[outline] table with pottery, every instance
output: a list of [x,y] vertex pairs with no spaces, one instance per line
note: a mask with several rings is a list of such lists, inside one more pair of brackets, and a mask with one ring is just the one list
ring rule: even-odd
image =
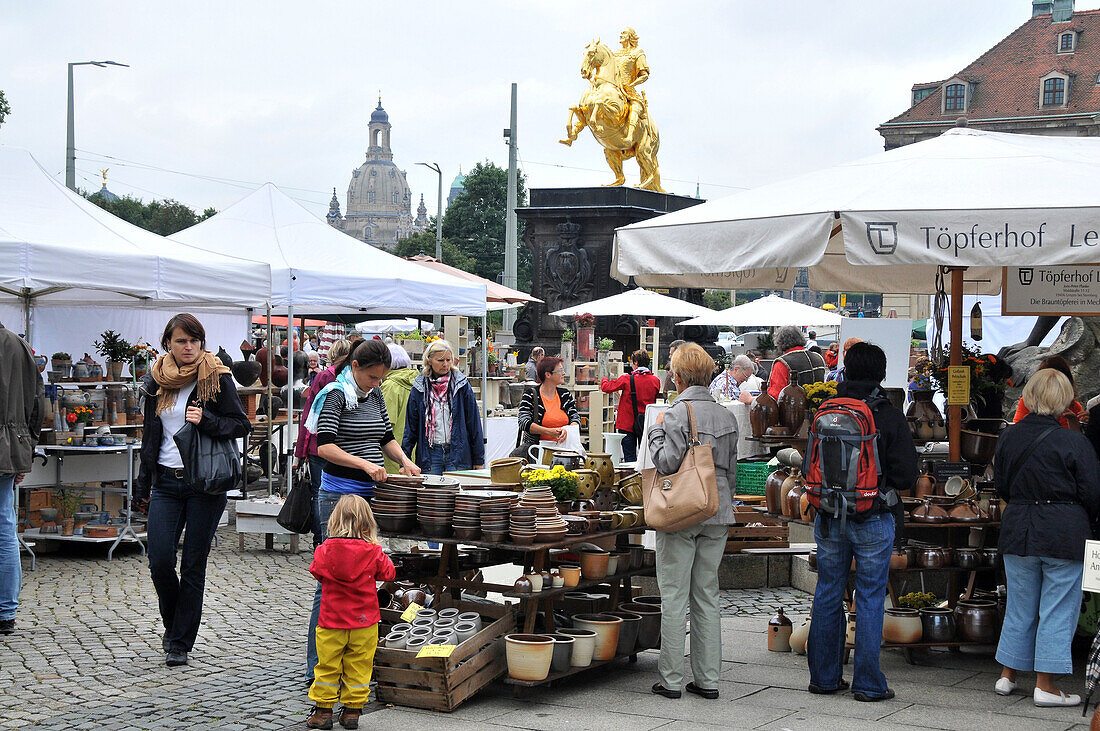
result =
[[[629,540],[645,530],[639,474],[617,475],[608,455],[590,453],[579,463],[549,449],[544,457],[564,463],[578,473],[579,500],[568,503],[556,501],[549,485],[525,484],[523,474],[533,469],[517,458],[496,459],[489,468],[493,482],[484,488],[462,487],[454,477],[393,477],[377,485],[371,504],[383,537],[441,543],[438,559],[432,554],[392,554],[401,574],[418,576],[422,595],[457,603],[461,594],[498,594],[523,617],[519,631],[502,637],[507,649],[507,682],[519,688],[548,683],[574,673],[622,658],[634,659],[638,651],[656,646],[659,636],[660,606],[634,605],[631,578],[655,573],[655,552]],[[518,568],[515,580],[486,581],[477,568],[508,565]],[[420,596],[403,592],[400,597],[387,597],[389,607],[397,609]],[[571,615],[572,627],[557,629],[554,613]]]

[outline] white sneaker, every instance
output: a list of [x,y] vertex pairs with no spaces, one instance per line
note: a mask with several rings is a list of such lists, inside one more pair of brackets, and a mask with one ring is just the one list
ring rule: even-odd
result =
[[1080,705],[1081,699],[1079,695],[1073,694],[1068,695],[1061,691],[1057,694],[1048,693],[1036,687],[1033,695],[1035,707],[1070,707]]
[[995,684],[995,691],[999,696],[1008,696],[1015,690],[1017,683],[1005,677],[1000,677]]

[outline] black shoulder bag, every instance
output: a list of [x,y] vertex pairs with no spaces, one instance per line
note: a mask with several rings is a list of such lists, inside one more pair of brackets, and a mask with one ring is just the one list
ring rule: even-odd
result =
[[302,465],[294,470],[294,477],[291,489],[276,519],[277,523],[284,528],[295,533],[304,534],[312,532],[313,528],[313,503],[311,489],[310,467],[308,461],[303,461]]
[[635,374],[631,371],[630,376],[631,397],[634,417],[631,430],[639,447],[644,431],[644,417],[639,419],[639,411],[636,393]]
[[186,422],[173,436],[181,457],[186,481],[192,487],[208,494],[223,494],[235,488],[241,482],[242,468],[240,455],[233,439],[216,439],[202,432],[194,423]]

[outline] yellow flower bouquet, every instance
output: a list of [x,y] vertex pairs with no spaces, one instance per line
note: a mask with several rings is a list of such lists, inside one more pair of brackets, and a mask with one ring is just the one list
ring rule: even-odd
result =
[[524,472],[523,479],[525,487],[542,486],[549,486],[557,501],[573,501],[579,499],[578,482],[578,476],[576,472],[566,470],[563,465],[558,464],[549,469],[539,468]]
[[824,401],[837,396],[837,381],[826,381],[807,384],[804,388],[807,398],[807,408],[810,415],[814,414]]

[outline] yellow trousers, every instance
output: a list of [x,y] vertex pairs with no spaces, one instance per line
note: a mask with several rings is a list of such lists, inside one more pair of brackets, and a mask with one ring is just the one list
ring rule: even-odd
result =
[[345,707],[360,708],[367,703],[369,696],[369,684],[372,676],[373,660],[378,644],[378,624],[366,628],[342,629],[316,628],[316,643],[318,662],[314,670],[314,681],[309,690],[309,697],[317,706],[330,708],[339,700]]

